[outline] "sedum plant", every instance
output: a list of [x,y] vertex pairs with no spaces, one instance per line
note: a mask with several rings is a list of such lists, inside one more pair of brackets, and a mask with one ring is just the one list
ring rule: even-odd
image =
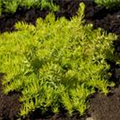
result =
[[89,24],[85,25],[83,20],[84,14],[85,5],[81,2],[78,12],[76,16],[72,17],[70,21],[63,17],[55,20],[55,16],[51,13],[43,20],[42,18],[37,19],[36,26],[22,22],[16,23],[15,28],[18,30],[10,33],[6,32],[0,35],[0,72],[5,73],[2,83],[4,87],[3,90],[5,94],[7,94],[12,91],[16,91],[21,92],[20,101],[22,104],[20,114],[22,116],[24,116],[38,108],[44,113],[49,110],[53,111],[55,113],[59,112],[61,107],[67,110],[70,115],[75,111],[78,111],[82,116],[88,107],[87,101],[86,101],[89,96],[94,93],[96,89],[97,89],[106,94],[109,92],[108,87],[114,86],[114,83],[108,81],[110,74],[108,71],[110,66],[106,63],[106,58],[112,59],[111,56],[113,56],[114,49],[112,44],[114,40],[118,37],[114,34],[108,33],[103,30],[99,28],[97,29],[93,29],[93,25]]
[[95,3],[99,4],[98,5],[106,7],[108,9],[113,9],[117,7],[120,7],[120,0],[95,0]]
[[11,13],[15,13],[18,7],[25,7],[29,9],[29,8],[36,7],[41,9],[41,10],[45,8],[48,8],[52,11],[56,11],[60,8],[54,4],[53,5],[53,0],[0,0],[0,14],[2,14],[4,12]]

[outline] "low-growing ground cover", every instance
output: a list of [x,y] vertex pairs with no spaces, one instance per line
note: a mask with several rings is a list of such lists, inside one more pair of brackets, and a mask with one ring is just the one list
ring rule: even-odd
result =
[[103,6],[107,8],[108,9],[115,9],[120,6],[120,0],[95,0],[95,3],[99,5],[99,6]]
[[108,72],[109,66],[106,61],[106,58],[112,60],[114,59],[114,55],[113,40],[117,40],[117,36],[113,34],[108,34],[100,28],[95,30],[93,30],[92,24],[84,25],[84,19],[83,21],[85,5],[81,3],[78,11],[76,16],[72,17],[70,21],[63,17],[59,19],[55,20],[55,16],[50,13],[43,21],[40,17],[36,22],[36,26],[31,25],[21,22],[16,23],[15,27],[17,31],[10,33],[6,32],[0,35],[0,65],[0,72],[5,74],[2,83],[4,87],[2,91],[7,94],[12,91],[17,91],[21,93],[20,101],[23,104],[21,108],[20,115],[23,116],[28,115],[32,111],[34,111],[38,108],[44,113],[51,108],[51,112],[58,113],[60,108],[62,107],[67,110],[70,116],[76,109],[82,116],[87,108],[86,104],[88,96],[94,93],[96,88],[106,94],[108,93],[108,87],[113,87],[114,83],[108,81],[110,76]]
[[[105,118],[105,120],[107,120],[107,118],[104,117],[102,118],[102,114],[100,118],[99,114],[95,111],[99,111],[99,113],[100,113],[99,109],[100,111],[102,107],[101,107],[103,103],[101,101],[101,106],[99,106],[100,103],[99,102],[101,99],[103,101],[104,100],[104,103],[107,103],[106,100],[106,98],[104,97],[102,97],[103,95],[101,97],[96,97],[100,99],[94,99],[95,102],[92,103],[96,103],[97,101],[97,103],[99,107],[96,109],[94,108],[97,108],[93,106],[94,105],[96,104],[92,104],[92,106],[94,111],[96,112],[92,112],[92,109],[91,111],[92,113],[96,113],[97,116],[98,114],[97,119],[103,120],[101,119],[104,119]],[[94,17],[95,14],[93,14],[93,17],[90,17],[92,18],[90,19],[86,22],[91,22],[89,21],[93,18],[94,18],[93,20],[94,21],[95,21],[95,25],[97,25],[94,27],[97,27],[98,24],[99,26],[104,28],[110,31],[114,31],[115,31],[115,28],[112,30],[111,26],[112,27],[113,24],[113,26],[117,23],[114,23],[111,25],[109,25],[109,29],[107,29],[107,25],[105,24],[104,23],[101,19],[101,21],[98,20],[94,20],[98,18],[95,18]],[[112,65],[112,67],[115,67],[111,69],[111,73],[113,70],[113,73],[115,69],[115,71],[116,75],[114,74],[113,77],[115,75],[115,77],[117,77],[116,74],[117,76],[119,73],[118,69],[119,67],[118,66]],[[115,101],[117,100],[115,99],[113,99],[113,100],[113,103],[111,103],[112,101],[112,100],[110,99],[112,98],[116,98],[117,98],[117,97],[119,94],[114,93],[114,91],[112,92],[115,94],[110,98],[111,97],[107,97],[111,100],[111,102],[110,102],[112,105],[114,102]],[[117,20],[115,21],[119,20],[117,18],[116,20],[114,16],[114,20],[111,18],[113,17],[109,17],[109,19],[113,20],[113,21]],[[89,4],[89,7],[87,6],[89,8],[93,9],[92,8],[92,4]],[[118,33],[119,35],[119,31],[116,30],[117,35]],[[92,11],[88,13],[86,14],[90,14],[91,15]],[[101,13],[100,9],[99,11],[96,12]],[[103,115],[105,111],[103,110],[102,109],[103,113]],[[94,10],[97,8],[93,7]],[[117,51],[119,47],[118,45],[117,49]],[[119,104],[119,99],[117,103]],[[110,118],[113,120],[114,120],[112,117]],[[106,20],[107,22],[107,16],[106,19],[104,21]],[[109,105],[109,101],[108,100],[108,105]],[[117,117],[115,117],[115,120],[116,120]],[[119,80],[119,76],[118,76],[118,80]],[[103,105],[108,106],[106,104]],[[109,116],[107,116],[108,118],[109,120]],[[88,1],[85,2],[88,3]],[[120,90],[116,91],[119,92],[119,91]],[[118,113],[120,112],[118,111],[117,111]],[[104,24],[99,24],[102,23]],[[105,108],[107,109],[106,106]],[[119,115],[118,118],[119,120]],[[105,98],[103,99],[101,98]],[[52,119],[54,119],[53,117]],[[68,119],[67,117],[66,119]],[[105,14],[105,11],[104,12]],[[117,67],[117,70],[116,68]],[[109,110],[108,111],[109,113]]]
[[49,1],[51,0],[0,0],[0,15],[3,14],[8,13],[12,13],[12,14],[16,12],[18,8],[19,9],[21,7],[25,7],[29,9],[32,8],[39,8],[40,10],[48,8],[48,9],[52,11],[56,11],[59,10],[59,7],[53,3],[53,0]]

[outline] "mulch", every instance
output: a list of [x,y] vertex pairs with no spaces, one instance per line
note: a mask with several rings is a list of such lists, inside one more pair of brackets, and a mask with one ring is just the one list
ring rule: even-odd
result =
[[[95,120],[120,120],[120,67],[113,62],[109,61],[108,62],[111,66],[110,70],[112,74],[110,80],[115,82],[116,83],[116,87],[115,88],[111,88],[110,93],[106,96],[103,94],[99,92],[96,93],[88,99],[90,106],[90,107],[86,112],[85,116],[80,116],[76,111],[72,116],[68,116],[66,112],[64,110],[60,113],[56,115],[47,113],[47,114],[43,116],[41,115],[39,110],[37,110],[33,113],[29,114],[26,118],[22,118],[21,120],[86,120],[87,117],[91,117]],[[108,10],[103,7],[99,7],[94,4],[93,1],[79,0],[58,0],[56,3],[60,5],[60,11],[55,13],[57,19],[57,17],[65,16],[68,20],[69,19],[74,15],[75,15],[81,1],[84,1],[86,5],[85,15],[86,23],[93,23],[94,27],[95,28],[96,28],[100,27],[104,29],[108,32],[112,32],[117,34],[119,36],[118,40],[114,43],[115,48],[115,52],[119,55],[120,55],[120,8],[117,9],[112,11],[113,10]],[[0,32],[2,33],[6,31],[11,31],[15,30],[14,28],[14,24],[19,21],[22,21],[30,23],[35,24],[36,19],[39,17],[45,18],[45,17],[49,12],[48,10],[44,10],[40,11],[39,9],[35,9],[35,8],[31,9],[19,8],[15,14],[5,14],[1,16],[0,17]],[[1,78],[0,83],[0,120],[17,120],[17,116],[16,116],[19,112],[20,108],[20,104],[18,100],[20,93],[14,92],[7,94],[9,95],[4,95],[2,92],[2,84],[1,86],[2,75],[0,74]]]

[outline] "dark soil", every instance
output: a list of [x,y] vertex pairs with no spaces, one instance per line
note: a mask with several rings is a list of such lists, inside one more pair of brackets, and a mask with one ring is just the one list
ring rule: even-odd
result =
[[19,93],[14,92],[10,93],[8,94],[10,95],[4,95],[2,92],[2,84],[1,83],[3,76],[4,75],[0,74],[0,120],[16,120],[17,116],[15,116],[19,113],[20,109],[20,105],[21,106],[18,99],[19,97]]
[[[110,72],[111,71],[112,72],[112,76],[110,80],[114,81],[116,83],[116,87],[110,90],[110,94],[106,96],[101,93],[97,93],[92,96],[92,97],[88,99],[90,104],[90,107],[86,113],[86,115],[82,117],[80,117],[78,113],[75,112],[71,117],[67,116],[66,112],[63,111],[57,115],[49,114],[43,116],[41,115],[39,110],[37,110],[33,113],[21,120],[86,120],[87,117],[91,117],[95,120],[120,120],[120,67],[115,64],[114,62],[108,61],[111,66]],[[85,4],[86,4],[85,16],[86,22],[87,23],[93,23],[95,28],[101,27],[102,28],[109,32],[113,32],[119,35],[118,42],[117,40],[114,44],[116,50],[115,54],[116,52],[120,57],[120,8],[116,10],[110,11],[112,10],[106,10],[105,8],[101,7],[97,7],[92,1],[86,0]],[[2,32],[9,31],[13,31],[15,22],[20,21],[25,21],[29,23],[35,24],[36,19],[39,17],[46,18],[44,17],[48,14],[48,10],[44,10],[40,11],[39,9],[32,9],[28,10],[24,8],[19,8],[15,14],[5,14],[1,16],[0,17],[0,31]],[[17,120],[18,116],[16,116],[19,112],[20,108],[20,104],[18,100],[20,93],[13,92],[7,95],[3,95],[1,82],[0,83],[0,120]],[[60,5],[61,8],[60,11],[55,13],[57,18],[58,17],[64,16],[69,19],[74,15],[75,15],[79,5],[79,2],[85,0],[58,0],[56,3]]]

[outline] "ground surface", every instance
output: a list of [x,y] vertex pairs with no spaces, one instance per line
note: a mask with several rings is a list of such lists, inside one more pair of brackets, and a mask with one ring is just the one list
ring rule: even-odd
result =
[[[109,61],[108,61],[111,66],[110,72],[111,71],[112,72],[112,76],[110,80],[114,81],[116,83],[116,87],[113,89],[111,89],[110,94],[106,96],[100,93],[95,93],[92,97],[88,99],[90,104],[90,107],[85,116],[81,117],[80,117],[78,113],[74,113],[71,117],[68,117],[64,111],[56,115],[48,114],[44,116],[41,116],[39,110],[36,110],[35,112],[28,116],[24,119],[23,118],[20,120],[86,120],[86,118],[91,117],[95,120],[120,120],[120,67]],[[95,28],[100,27],[104,29],[109,32],[113,32],[120,36],[120,9],[112,11],[106,9],[102,7],[97,7],[93,2],[87,1],[85,2],[86,6],[85,15],[86,23],[93,23]],[[41,10],[36,9],[32,9],[28,10],[24,9],[19,9],[14,15],[8,14],[0,16],[0,31],[2,32],[9,31],[13,31],[15,22],[20,21],[25,21],[30,23],[35,24],[35,22],[38,17],[42,17],[44,18],[48,12],[47,10],[39,11]],[[15,92],[11,93],[8,95],[3,95],[2,90],[1,79],[0,82],[0,120],[17,120],[16,114],[18,113],[20,108],[20,104],[18,100],[20,94]],[[83,0],[58,0],[57,4],[60,4],[61,8],[59,12],[55,13],[56,17],[65,16],[69,19],[71,16],[75,15],[76,12],[80,1],[85,1]],[[119,40],[114,43],[117,54],[120,54],[120,40],[118,39]],[[2,74],[1,77],[2,79]]]

